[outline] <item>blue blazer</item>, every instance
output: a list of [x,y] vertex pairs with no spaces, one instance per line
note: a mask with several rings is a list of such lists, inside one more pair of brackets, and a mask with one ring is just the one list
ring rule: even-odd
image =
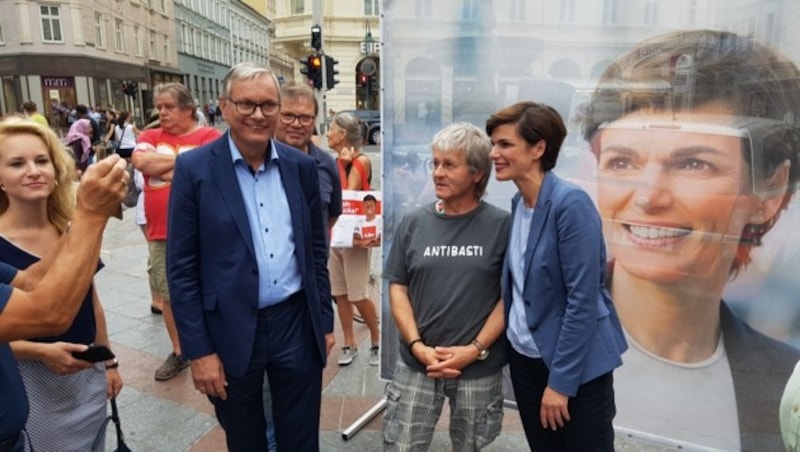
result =
[[[237,378],[243,375],[250,361],[254,343],[258,311],[258,270],[250,226],[232,161],[228,132],[216,140],[177,157],[169,202],[167,256],[169,290],[183,354],[186,358],[194,359],[214,353],[219,355],[227,373]],[[302,278],[304,295],[314,335],[319,351],[319,363],[324,368],[326,361],[325,334],[333,331],[333,314],[327,268],[326,249],[326,233],[323,223],[316,160],[275,140],[267,146],[273,145],[278,154],[278,165],[290,209],[297,257]]]
[[[546,172],[534,211],[524,259],[526,272],[523,293],[527,325],[550,372],[548,385],[559,392],[574,397],[580,385],[611,371],[622,364],[621,355],[627,348],[622,328],[608,292],[604,285],[606,258],[600,217],[591,199],[581,188],[560,179],[551,172]],[[506,253],[502,285],[507,320],[512,300],[512,284],[509,263],[510,253]],[[517,192],[512,201],[512,215],[519,204],[521,197]]]

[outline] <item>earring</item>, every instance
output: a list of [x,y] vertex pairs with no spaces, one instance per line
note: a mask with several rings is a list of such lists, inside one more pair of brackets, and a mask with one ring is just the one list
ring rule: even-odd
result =
[[767,228],[763,223],[755,224],[746,224],[740,242],[742,244],[752,246],[760,246],[762,243],[762,239],[763,235],[767,232]]
[[5,188],[3,184],[0,184],[0,190],[4,191],[5,193]]

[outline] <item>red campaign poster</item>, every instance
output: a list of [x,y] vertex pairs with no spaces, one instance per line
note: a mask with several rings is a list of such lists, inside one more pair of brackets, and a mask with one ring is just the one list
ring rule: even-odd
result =
[[381,192],[377,191],[365,191],[343,190],[343,212],[338,218],[332,230],[331,247],[338,248],[350,248],[354,246],[374,247],[380,246],[383,227]]

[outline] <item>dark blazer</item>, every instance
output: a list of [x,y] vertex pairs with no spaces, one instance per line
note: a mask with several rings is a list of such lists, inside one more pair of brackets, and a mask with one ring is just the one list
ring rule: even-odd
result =
[[[546,172],[532,219],[524,260],[526,271],[523,294],[527,324],[550,372],[548,385],[559,392],[574,397],[580,385],[611,371],[622,364],[621,354],[628,348],[619,320],[604,282],[606,257],[600,217],[591,199],[581,188],[560,179],[551,172]],[[506,320],[509,314],[512,300],[512,285],[507,252],[502,281]],[[519,193],[512,199],[512,213],[516,211],[521,198]]]
[[[227,373],[235,377],[242,377],[248,365],[253,348],[258,312],[258,271],[250,226],[232,161],[228,132],[216,140],[177,157],[169,202],[167,256],[169,288],[184,357],[191,360],[217,352]],[[290,209],[297,257],[303,283],[303,290],[315,339],[319,349],[319,362],[324,368],[326,361],[325,334],[333,331],[333,314],[327,268],[325,231],[322,218],[316,160],[273,140],[274,148],[278,155],[278,165]]]
[[722,334],[733,380],[739,422],[741,451],[777,451],[784,450],[780,429],[779,414],[780,401],[786,384],[796,364],[800,358],[800,351],[786,344],[768,337],[752,328],[733,314],[728,306],[723,302],[720,309]]

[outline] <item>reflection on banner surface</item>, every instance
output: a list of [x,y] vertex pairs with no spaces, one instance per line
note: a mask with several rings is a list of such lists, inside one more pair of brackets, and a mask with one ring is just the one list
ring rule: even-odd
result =
[[[720,3],[679,16],[638,3],[611,12],[599,2],[579,1],[572,10],[557,2],[543,7],[531,1],[497,2],[434,2],[429,13],[416,2],[384,1],[383,37],[385,58],[381,60],[384,91],[384,156],[385,244],[389,247],[394,227],[406,210],[433,200],[425,160],[430,158],[429,142],[434,132],[448,123],[465,120],[482,126],[489,114],[517,100],[533,100],[554,105],[570,128],[555,171],[583,185],[599,203],[613,272],[609,286],[632,346],[615,376],[618,414],[614,423],[624,430],[683,446],[754,450],[781,450],[778,407],[783,388],[799,355],[794,345],[800,344],[799,278],[800,244],[795,237],[800,221],[800,207],[794,197],[799,169],[797,123],[800,119],[800,83],[794,62],[800,58],[800,49],[781,45],[798,41],[796,27],[779,23],[800,16],[800,5],[789,1]],[[384,322],[381,377],[390,378],[399,341],[391,321]],[[654,38],[652,23],[661,30],[708,29],[741,31],[743,14],[753,19],[749,35],[685,32]],[[491,182],[486,200],[507,209],[514,186]],[[383,319],[392,319],[384,298]]]

